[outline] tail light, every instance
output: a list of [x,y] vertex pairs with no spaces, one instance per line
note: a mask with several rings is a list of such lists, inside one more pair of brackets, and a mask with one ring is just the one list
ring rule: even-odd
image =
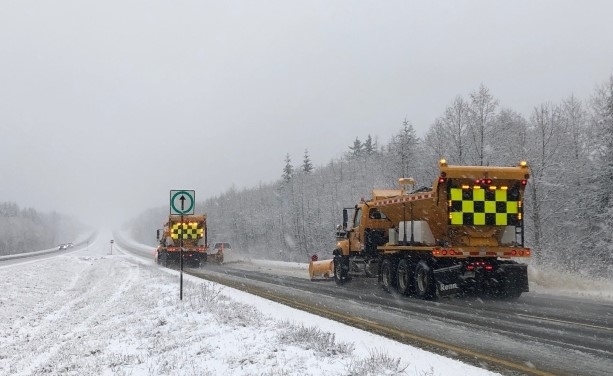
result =
[[491,271],[494,269],[493,265],[489,264],[484,261],[476,261],[466,265],[466,270],[468,271],[472,271],[478,269],[483,269],[487,271]]

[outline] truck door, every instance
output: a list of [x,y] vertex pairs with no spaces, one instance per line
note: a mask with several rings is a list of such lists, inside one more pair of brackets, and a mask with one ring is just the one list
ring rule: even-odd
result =
[[349,244],[350,252],[360,252],[362,249],[362,233],[361,224],[363,211],[361,207],[357,207],[354,213],[354,219],[352,225],[351,231],[349,233]]

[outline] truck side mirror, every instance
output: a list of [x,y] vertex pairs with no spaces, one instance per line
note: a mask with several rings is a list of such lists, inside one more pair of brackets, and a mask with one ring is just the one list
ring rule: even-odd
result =
[[347,209],[343,209],[343,229],[345,230],[347,229],[348,217]]
[[336,238],[339,239],[343,239],[347,237],[347,232],[345,228],[341,228],[343,227],[339,224],[336,228]]
[[159,242],[160,238],[160,229],[157,229],[156,233],[157,231],[157,235],[156,237]]

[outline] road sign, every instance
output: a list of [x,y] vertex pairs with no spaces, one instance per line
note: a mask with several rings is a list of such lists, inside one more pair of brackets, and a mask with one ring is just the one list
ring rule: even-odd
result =
[[170,190],[170,215],[193,215],[195,206],[195,190]]

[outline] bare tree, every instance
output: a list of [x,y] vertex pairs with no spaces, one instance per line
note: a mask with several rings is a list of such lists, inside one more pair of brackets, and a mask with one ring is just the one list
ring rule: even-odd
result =
[[481,84],[478,90],[470,94],[470,102],[468,106],[470,116],[468,131],[470,135],[471,145],[472,149],[475,153],[473,163],[483,165],[486,158],[486,138],[489,130],[496,115],[496,109],[498,102],[490,93],[488,88]]
[[532,178],[528,187],[529,195],[528,200],[531,223],[528,233],[532,235],[533,244],[536,251],[535,255],[536,261],[552,260],[553,256],[549,254],[550,237],[553,233],[554,224],[558,226],[559,220],[553,218],[563,207],[564,203],[557,195],[560,188],[559,182],[562,177],[559,173],[561,157],[559,153],[562,145],[561,136],[564,131],[560,118],[560,107],[547,103],[534,109],[531,119],[529,143],[529,158],[531,162],[531,174]]
[[467,134],[467,129],[469,122],[469,107],[466,101],[461,96],[457,96],[451,105],[445,110],[445,114],[439,121],[440,125],[446,132],[450,141],[450,142],[447,148],[448,152],[447,159],[461,165],[465,164],[466,160]]

